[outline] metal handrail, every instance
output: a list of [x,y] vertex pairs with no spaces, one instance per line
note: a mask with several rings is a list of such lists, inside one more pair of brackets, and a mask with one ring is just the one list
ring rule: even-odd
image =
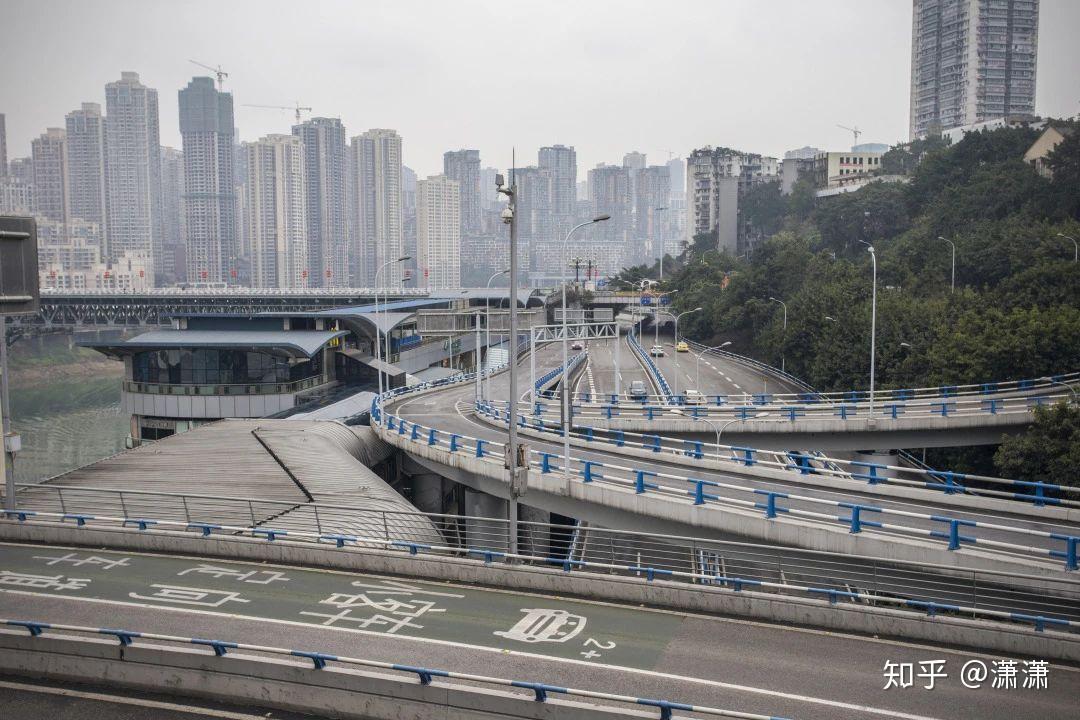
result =
[[305,658],[313,663],[312,672],[323,670],[330,663],[375,668],[415,674],[421,685],[429,685],[437,678],[455,679],[507,688],[519,688],[532,691],[535,702],[546,702],[549,693],[658,708],[661,720],[670,720],[673,710],[694,712],[713,716],[754,720],[785,720],[783,718],[650,698],[643,698],[597,691],[557,686],[538,682],[515,680],[345,656],[307,650],[301,650],[214,639],[186,637],[157,633],[16,619],[0,619],[0,624],[24,628],[35,638],[47,631],[57,630],[115,637],[121,646],[130,646],[137,640],[153,640],[205,647],[217,657],[225,656],[230,650],[242,650],[293,658]]
[[[9,522],[54,524],[74,520],[76,528],[86,528],[91,521],[94,525],[114,525],[140,533],[188,532],[202,538],[233,541],[245,537],[280,543],[313,543],[331,549],[376,547],[426,559],[433,555],[449,555],[465,558],[478,558],[477,562],[490,565],[497,560],[519,562],[542,566],[560,566],[565,573],[616,573],[650,583],[658,579],[688,582],[716,592],[742,592],[748,588],[761,592],[804,595],[811,598],[826,598],[832,607],[841,599],[871,603],[914,612],[924,612],[929,616],[947,615],[968,616],[999,622],[1030,624],[1040,633],[1050,626],[1072,632],[1080,630],[1080,607],[1064,606],[1065,610],[1052,605],[1056,613],[1048,614],[984,608],[890,592],[854,590],[843,587],[823,587],[788,582],[781,574],[778,582],[729,572],[703,572],[646,565],[636,555],[627,562],[581,560],[505,551],[505,537],[499,546],[460,546],[320,531],[313,532],[261,525],[253,526],[162,520],[143,517],[116,517],[23,510],[5,512]],[[886,588],[907,578],[886,576]]]

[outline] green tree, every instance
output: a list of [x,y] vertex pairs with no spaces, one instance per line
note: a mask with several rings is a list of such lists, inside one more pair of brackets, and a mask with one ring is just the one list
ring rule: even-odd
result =
[[1080,476],[1076,473],[1080,464],[1080,407],[1062,402],[1052,406],[1035,408],[1035,422],[1027,432],[1021,435],[1004,438],[994,457],[995,465],[1002,476],[1032,481],[1045,482],[1075,487],[1080,486]]

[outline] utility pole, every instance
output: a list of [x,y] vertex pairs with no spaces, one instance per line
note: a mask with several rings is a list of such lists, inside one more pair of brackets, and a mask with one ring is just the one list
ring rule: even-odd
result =
[[518,553],[518,497],[526,491],[528,473],[527,453],[519,449],[517,426],[518,409],[517,376],[518,319],[517,312],[518,278],[518,219],[516,209],[517,188],[515,177],[511,179],[511,187],[503,188],[503,175],[496,174],[497,192],[507,196],[508,204],[502,215],[503,222],[510,225],[510,294],[509,323],[510,345],[509,395],[508,418],[509,422],[507,467],[509,471],[510,496],[508,503],[509,536],[509,552],[512,556]]

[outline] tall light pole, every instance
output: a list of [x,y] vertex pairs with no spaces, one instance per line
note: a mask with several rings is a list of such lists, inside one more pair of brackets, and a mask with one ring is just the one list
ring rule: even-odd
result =
[[704,349],[700,352],[695,354],[696,360],[696,384],[699,391],[701,387],[700,382],[700,358],[706,353],[732,345],[732,341],[727,341],[719,345]]
[[[574,232],[589,225],[605,221],[610,219],[610,215],[603,214],[595,217],[591,220],[576,225],[569,230],[564,239],[560,255],[562,262],[561,276],[562,284],[562,362],[563,372],[561,384],[562,392],[562,411],[564,447],[564,474],[569,481],[570,467],[570,419],[568,351],[567,300],[567,288],[568,278],[567,274],[568,260],[566,256],[567,246],[570,239]],[[515,398],[511,397],[511,403],[515,402]]]
[[948,243],[951,249],[951,288],[950,292],[955,292],[955,263],[956,251],[955,244],[950,240],[938,235],[938,239]]
[[[379,385],[379,394],[382,395],[384,391],[383,382],[382,352],[381,333],[379,326],[382,312],[382,308],[379,302],[379,276],[384,269],[393,264],[407,261],[412,257],[407,255],[393,260],[387,261],[380,266],[376,272],[374,280],[375,288],[376,316],[376,327],[375,331],[376,339],[376,359],[380,362],[377,370]],[[387,333],[387,350],[386,355],[388,364],[389,350],[389,336]],[[389,388],[389,378],[386,379],[387,391]]]
[[875,370],[876,330],[876,255],[874,246],[867,242],[860,240],[860,243],[867,245],[872,261],[872,270],[873,274],[872,287],[872,316],[870,360],[869,419],[873,422],[874,410]]
[[[490,356],[490,290],[491,282],[497,277],[511,271],[507,268],[494,273],[490,276],[486,286],[488,291],[485,300],[486,309],[485,316],[485,340],[488,356]],[[490,380],[485,376],[482,387],[483,395],[487,397],[490,387]]]
[[1069,236],[1062,233],[1057,233],[1057,236],[1063,238],[1070,240],[1074,245],[1074,263],[1077,263],[1078,259],[1080,259],[1080,246],[1075,238]]
[[516,210],[517,186],[514,178],[510,188],[503,187],[503,176],[497,173],[496,180],[497,192],[507,196],[508,204],[501,214],[503,222],[510,225],[510,309],[509,314],[510,358],[508,421],[508,456],[507,460],[510,490],[508,503],[509,543],[509,550],[512,555],[516,555],[518,547],[518,519],[517,498],[526,490],[528,473],[528,463],[526,457],[524,469],[520,467],[518,459],[517,404],[517,295],[518,275],[517,271],[518,251],[517,247],[518,231],[518,220]]
[[[777,303],[781,305],[783,309],[783,337],[782,344],[786,344],[787,312],[787,307],[785,302],[774,297],[769,297],[769,301]],[[782,346],[782,372],[786,372],[786,352]]]
[[[699,307],[680,313],[675,316],[675,342],[677,346],[679,339],[679,333],[678,331],[679,319],[684,315],[703,310],[699,305]],[[676,361],[674,394],[678,398],[679,374],[678,363]],[[675,352],[677,356],[677,347]]]

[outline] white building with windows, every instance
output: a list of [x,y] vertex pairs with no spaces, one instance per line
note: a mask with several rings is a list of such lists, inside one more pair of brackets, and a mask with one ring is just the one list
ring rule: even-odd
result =
[[461,288],[460,260],[461,250],[460,219],[460,185],[442,174],[417,181],[417,287],[440,291]]
[[[352,139],[349,151],[349,216],[350,256],[353,261],[353,285],[357,287],[372,287],[375,283],[375,274],[380,266],[405,254],[403,227],[403,190],[402,139],[393,129],[372,129]],[[396,263],[384,269],[379,278],[381,284],[388,287],[399,286],[403,269]]]
[[244,144],[243,149],[247,179],[246,234],[251,243],[251,279],[253,287],[270,288],[302,288],[308,286],[308,251],[306,193],[303,143],[297,136],[279,134],[266,136],[257,141]]

